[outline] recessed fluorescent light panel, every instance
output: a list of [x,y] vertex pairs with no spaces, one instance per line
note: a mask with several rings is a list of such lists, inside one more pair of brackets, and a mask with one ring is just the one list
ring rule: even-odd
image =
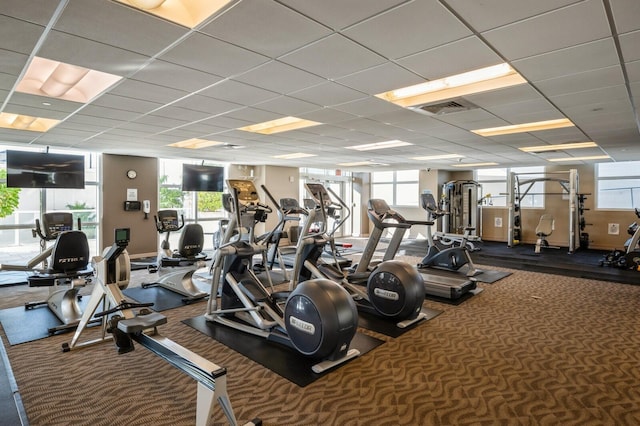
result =
[[505,126],[490,128],[471,130],[474,133],[486,137],[511,134],[547,130],[575,126],[569,119],[557,119],[555,120],[551,120],[536,122]]
[[194,149],[199,149],[219,145],[223,145],[223,142],[213,141],[202,139],[192,138],[194,139],[190,139],[173,143],[168,145],[172,147]]
[[548,161],[555,162],[565,162],[578,161],[597,160],[608,159],[611,157],[607,155],[598,155],[596,156],[592,156],[574,157],[558,158],[548,159]]
[[452,159],[459,158],[463,158],[463,156],[458,154],[443,154],[441,155],[437,155],[418,157],[414,157],[411,159],[416,160],[426,161],[435,160]]
[[590,148],[599,146],[594,142],[588,141],[590,142],[584,142],[570,143],[551,145],[532,146],[519,148],[521,151],[528,152],[543,152],[559,150]]
[[200,0],[116,0],[116,1],[176,23],[191,28],[195,27],[227,5],[231,0],[208,0],[204,1]]
[[9,129],[34,131],[39,132],[46,132],[60,122],[60,120],[49,119],[9,113],[2,112],[4,113],[0,113],[0,127]]
[[315,154],[303,153],[289,153],[291,154],[286,154],[273,156],[273,158],[284,159],[295,159],[311,157],[317,156]]
[[401,106],[407,107],[449,99],[453,98],[507,87],[525,83],[525,79],[506,63],[505,63],[447,77],[378,94],[375,96]]
[[371,161],[361,161],[357,162],[338,163],[337,166],[352,167],[370,165],[382,165],[382,164]]
[[36,95],[83,103],[88,103],[101,93],[121,79],[122,77],[73,65],[38,57],[34,57],[21,81],[17,84],[16,91]]
[[295,117],[289,116],[278,119],[243,127],[242,127],[237,130],[240,130],[268,135],[293,130],[319,125],[323,123],[302,119]]
[[479,167],[490,166],[494,166],[498,165],[498,163],[492,162],[487,162],[483,163],[477,163],[457,164],[453,164],[450,166],[457,167]]
[[350,149],[361,151],[365,151],[381,149],[392,148],[410,145],[412,145],[411,143],[398,140],[392,140],[388,141],[367,144],[351,146],[345,148]]

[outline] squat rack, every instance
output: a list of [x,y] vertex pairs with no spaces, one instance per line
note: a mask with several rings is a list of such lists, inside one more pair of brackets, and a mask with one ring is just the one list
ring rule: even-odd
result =
[[[522,235],[520,215],[521,211],[520,201],[527,195],[536,195],[530,192],[536,182],[557,182],[561,187],[564,192],[554,193],[543,192],[538,194],[542,195],[546,194],[551,195],[568,195],[569,212],[568,231],[568,249],[569,253],[574,253],[576,249],[576,241],[579,234],[580,222],[578,204],[579,192],[579,178],[577,169],[572,169],[566,171],[547,173],[539,173],[543,176],[531,178],[521,180],[518,173],[511,172],[508,177],[508,191],[507,195],[508,217],[508,248],[520,243]],[[522,173],[529,176],[536,173]],[[560,178],[552,175],[566,175]]]

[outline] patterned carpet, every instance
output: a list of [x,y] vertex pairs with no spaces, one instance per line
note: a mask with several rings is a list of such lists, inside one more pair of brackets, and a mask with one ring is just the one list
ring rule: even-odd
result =
[[[636,313],[640,312],[640,286],[627,285],[514,270],[512,275],[491,285],[484,285],[485,291],[457,306],[427,301],[424,306],[445,312],[396,339],[361,329],[386,343],[302,389],[180,322],[204,312],[203,302],[163,312],[170,320],[161,333],[228,370],[229,392],[237,419],[242,423],[260,416],[266,425],[625,425],[640,424],[640,328]],[[118,356],[110,343],[63,354],[59,346],[71,337],[68,333],[6,348],[31,425],[194,425],[196,383],[143,348]],[[0,309],[18,306],[43,290],[19,286],[0,288]],[[215,409],[215,424],[225,424],[221,410]]]

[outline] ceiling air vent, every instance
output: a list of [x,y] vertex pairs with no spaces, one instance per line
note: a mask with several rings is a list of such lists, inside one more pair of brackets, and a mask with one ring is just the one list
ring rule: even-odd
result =
[[417,112],[428,115],[441,115],[465,111],[478,108],[478,106],[462,98],[456,98],[448,101],[418,105],[408,108]]

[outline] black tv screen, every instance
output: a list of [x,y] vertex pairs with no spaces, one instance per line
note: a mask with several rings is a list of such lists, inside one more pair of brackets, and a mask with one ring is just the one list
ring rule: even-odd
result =
[[182,185],[182,191],[189,191],[223,192],[224,178],[224,168],[216,166],[197,165],[189,164],[183,164]]
[[81,155],[59,154],[40,152],[16,151],[7,150],[6,154],[7,174],[7,187],[24,188],[56,188],[85,189],[85,168],[84,163],[85,157]]

